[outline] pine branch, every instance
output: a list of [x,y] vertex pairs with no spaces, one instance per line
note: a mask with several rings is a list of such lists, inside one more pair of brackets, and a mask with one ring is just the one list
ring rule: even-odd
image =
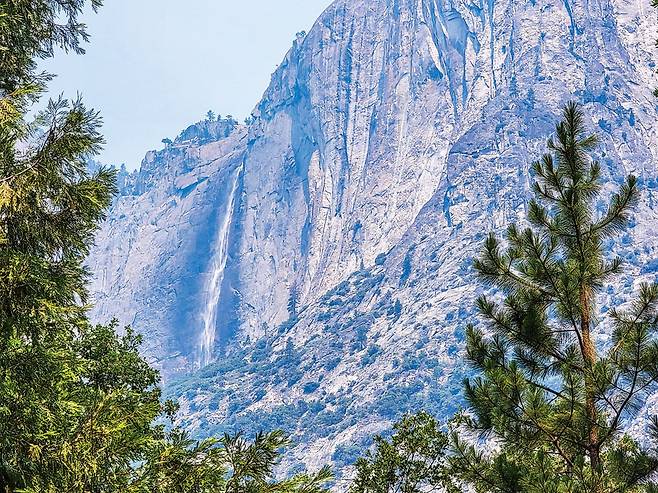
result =
[[627,182],[622,187],[619,193],[615,194],[612,199],[608,210],[601,220],[590,227],[589,235],[599,235],[605,237],[617,232],[627,224],[628,220],[628,212],[633,209],[638,199],[637,180],[635,176],[631,175],[627,178]]
[[[648,314],[652,309],[655,310],[658,299],[658,285],[653,285],[643,284],[641,287],[641,294],[635,306],[636,310],[632,321],[625,321],[622,316],[613,310],[612,317],[620,324],[630,326],[629,333],[635,328],[635,348],[633,364],[633,374],[629,390],[624,390],[626,397],[621,404],[615,411],[615,415],[610,426],[609,431],[605,437],[606,441],[616,431],[620,420],[626,408],[636,394],[636,386],[641,372],[643,368],[640,363],[642,353],[643,343],[644,324],[640,320]],[[611,350],[614,355],[624,340],[623,335]]]

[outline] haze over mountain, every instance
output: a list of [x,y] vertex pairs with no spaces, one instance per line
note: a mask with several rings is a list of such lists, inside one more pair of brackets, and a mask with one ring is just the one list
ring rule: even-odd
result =
[[[470,261],[487,233],[523,219],[530,196],[530,163],[541,155],[565,101],[582,102],[590,128],[602,138],[597,152],[611,191],[631,172],[642,180],[642,200],[629,235],[608,247],[622,254],[632,267],[630,274],[603,294],[608,304],[625,300],[635,282],[655,278],[657,244],[656,122],[654,33],[658,27],[646,0],[336,0],[307,34],[297,37],[246,126],[226,120],[200,122],[187,128],[164,150],[148,152],[138,173],[120,173],[121,189],[88,263],[94,273],[95,319],[117,317],[145,335],[146,352],[165,373],[170,394],[180,398],[185,425],[200,435],[249,423],[292,431],[298,443],[297,458],[313,465],[332,460],[339,466],[349,463],[373,433],[386,429],[402,412],[424,408],[444,417],[458,407],[463,368],[463,331],[473,312],[475,289]],[[609,328],[599,325],[596,336],[606,341]]]
[[332,0],[244,0],[240,2],[209,0],[195,0],[182,6],[175,0],[115,0],[104,4],[100,16],[88,7],[81,19],[88,27],[92,42],[85,46],[86,54],[61,53],[40,63],[41,69],[57,74],[49,86],[49,95],[56,99],[61,93],[70,98],[81,92],[87,105],[102,110],[105,144],[99,157],[100,161],[124,165],[131,170],[138,168],[146,149],[159,145],[164,137],[172,138],[190,122],[210,109],[243,121],[267,86],[270,75],[276,68],[296,32],[309,29],[317,17]]

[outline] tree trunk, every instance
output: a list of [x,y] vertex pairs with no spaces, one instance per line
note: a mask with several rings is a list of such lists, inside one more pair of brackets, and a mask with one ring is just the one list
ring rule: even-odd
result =
[[592,372],[597,358],[596,349],[593,342],[591,334],[591,296],[589,287],[582,287],[580,294],[582,349],[585,366],[585,374],[586,412],[589,423],[588,453],[593,471],[600,471],[600,449],[598,427],[598,413],[596,408],[595,395],[595,386]]

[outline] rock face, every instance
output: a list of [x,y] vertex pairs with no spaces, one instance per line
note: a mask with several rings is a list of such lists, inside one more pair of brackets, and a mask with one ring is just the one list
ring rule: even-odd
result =
[[[608,246],[626,257],[632,271],[601,295],[606,304],[626,300],[638,279],[654,277],[658,239],[653,230],[658,216],[656,166],[658,113],[653,95],[656,21],[648,0],[336,0],[306,36],[296,38],[247,127],[225,120],[195,124],[162,151],[148,153],[139,172],[120,176],[123,190],[99,236],[89,263],[95,273],[96,319],[116,316],[145,334],[146,352],[165,371],[171,393],[181,400],[184,424],[201,434],[254,423],[264,428],[283,427],[297,434],[300,461],[347,464],[372,433],[385,429],[402,412],[423,407],[443,415],[455,409],[464,372],[461,341],[465,322],[472,317],[475,290],[470,264],[486,233],[523,219],[531,187],[530,163],[541,155],[566,100],[582,102],[590,128],[602,137],[598,153],[611,191],[632,171],[642,180],[643,198],[630,233]],[[607,329],[602,323],[598,336],[605,341]]]

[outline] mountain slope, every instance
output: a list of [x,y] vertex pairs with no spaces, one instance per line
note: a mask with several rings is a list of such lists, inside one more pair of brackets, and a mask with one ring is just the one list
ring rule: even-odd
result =
[[[425,407],[443,416],[456,409],[462,375],[461,335],[471,315],[475,288],[469,262],[487,232],[523,218],[532,181],[528,165],[541,155],[563,103],[573,98],[583,103],[592,129],[601,135],[600,158],[612,191],[630,171],[641,177],[644,193],[633,229],[617,244],[608,245],[626,257],[633,271],[603,294],[606,304],[625,300],[637,279],[654,276],[658,238],[652,230],[656,220],[656,103],[653,97],[656,23],[648,0],[338,0],[322,15],[308,35],[298,38],[275,74],[248,128],[220,122],[198,124],[165,150],[150,155],[114,207],[89,264],[96,273],[96,317],[108,317],[116,306],[129,306],[121,316],[147,335],[148,350],[172,379],[169,391],[181,399],[184,423],[201,434],[252,423],[265,427],[283,427],[297,433],[299,459],[313,464],[332,459],[339,465],[348,463],[370,434],[386,428],[402,411]],[[599,327],[599,338],[606,339],[606,326]]]

